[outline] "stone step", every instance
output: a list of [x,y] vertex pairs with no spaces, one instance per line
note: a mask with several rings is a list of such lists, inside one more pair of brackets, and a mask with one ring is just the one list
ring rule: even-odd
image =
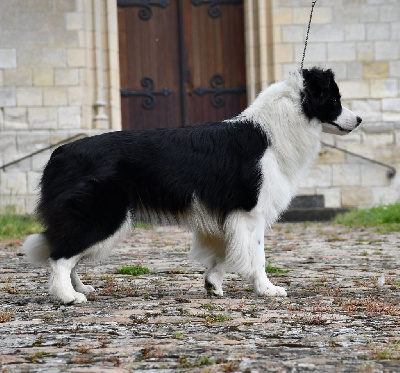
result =
[[327,221],[331,220],[338,214],[346,213],[351,209],[347,208],[331,208],[317,207],[315,208],[301,208],[289,209],[283,214],[279,220],[279,222],[294,222],[317,221]]
[[290,204],[289,209],[310,208],[321,208],[325,207],[325,202],[324,195],[314,194],[316,195],[299,195],[293,198],[293,199]]
[[291,222],[314,221],[327,221],[331,220],[338,214],[349,212],[349,208],[326,208],[325,205],[324,195],[317,195],[299,195],[294,198],[291,203],[288,209],[281,217],[279,221],[284,222]]

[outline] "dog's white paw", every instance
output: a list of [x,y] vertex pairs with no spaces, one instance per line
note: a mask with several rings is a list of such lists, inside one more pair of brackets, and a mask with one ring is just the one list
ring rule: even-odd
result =
[[273,285],[268,279],[264,279],[260,281],[255,281],[254,286],[255,291],[258,295],[263,296],[279,296],[286,297],[287,295],[285,288],[278,286]]
[[212,283],[207,279],[205,281],[205,288],[208,294],[210,295],[223,296],[223,292],[221,284],[218,286],[217,286]]
[[287,293],[284,287],[276,286],[274,286],[274,290],[276,291],[276,296],[286,297],[287,295]]
[[221,286],[218,288],[214,288],[214,295],[221,296],[222,298],[223,294],[223,291]]
[[74,291],[68,292],[60,292],[50,291],[51,294],[58,299],[61,303],[66,304],[74,304],[83,303],[87,302],[87,299],[85,295],[79,292]]
[[74,302],[73,300],[74,305],[76,303],[83,303],[87,302],[87,299],[85,295],[79,292],[75,292],[74,297]]
[[92,286],[88,285],[81,284],[73,288],[77,291],[76,292],[85,294],[86,295],[87,295],[96,291]]

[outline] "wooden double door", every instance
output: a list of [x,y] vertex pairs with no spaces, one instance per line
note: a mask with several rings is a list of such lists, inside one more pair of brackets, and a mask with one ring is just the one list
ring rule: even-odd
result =
[[144,129],[181,126],[209,121],[215,121],[229,118],[241,112],[246,105],[246,92],[243,0],[162,0],[156,1],[146,0],[138,1],[118,0],[118,13],[121,89],[121,105],[123,129]]

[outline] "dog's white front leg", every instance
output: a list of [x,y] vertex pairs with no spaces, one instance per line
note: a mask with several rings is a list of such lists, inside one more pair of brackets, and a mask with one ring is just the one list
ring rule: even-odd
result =
[[252,265],[252,271],[250,277],[253,282],[254,289],[257,294],[263,296],[265,295],[270,296],[287,296],[286,290],[282,287],[273,285],[266,275],[265,266],[264,234],[264,222],[261,218],[256,227],[251,234],[250,245],[250,253]]

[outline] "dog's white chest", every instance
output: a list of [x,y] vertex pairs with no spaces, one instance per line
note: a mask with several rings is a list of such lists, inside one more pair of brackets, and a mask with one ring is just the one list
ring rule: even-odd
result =
[[265,216],[266,224],[267,226],[271,226],[276,220],[281,212],[286,209],[292,197],[293,191],[292,181],[283,173],[279,164],[273,151],[269,149],[265,153],[260,162],[261,170],[263,175],[257,204],[253,211],[256,213]]

